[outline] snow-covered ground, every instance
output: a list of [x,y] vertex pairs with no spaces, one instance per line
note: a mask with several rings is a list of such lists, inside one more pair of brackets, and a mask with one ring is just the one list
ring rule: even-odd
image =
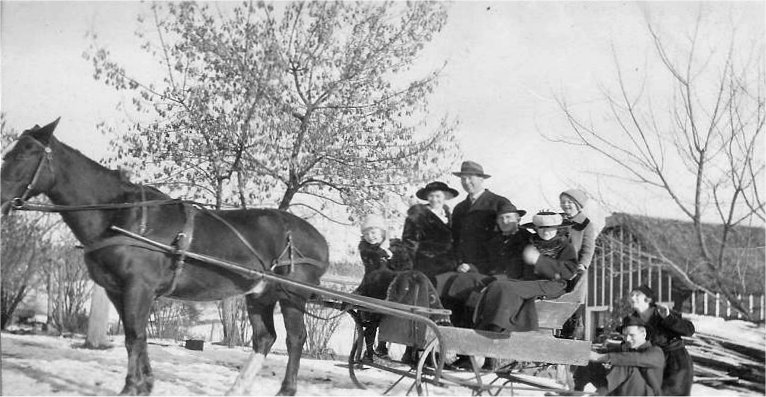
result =
[[[0,339],[2,350],[2,395],[112,395],[122,389],[126,368],[126,355],[121,338],[114,338],[114,348],[106,350],[86,350],[77,347],[84,342],[79,338],[65,338],[35,335],[16,335],[2,332]],[[154,341],[148,346],[155,377],[154,395],[222,395],[235,380],[239,368],[247,359],[249,352],[246,348],[231,349],[206,343],[204,351],[190,351],[171,341]],[[300,395],[379,395],[399,378],[395,375],[373,369],[357,371],[360,380],[369,385],[368,390],[357,389],[351,381],[342,361],[327,361],[304,358],[301,362],[298,389]],[[764,345],[764,329],[742,321],[725,321],[708,317],[690,316],[699,331],[748,341],[758,345]],[[259,392],[264,395],[274,395],[279,389],[287,359],[283,354],[270,354],[259,374]],[[453,386],[448,388],[428,388],[431,395],[470,395],[470,390]],[[717,389],[695,384],[692,391],[693,395],[732,395],[731,391]],[[398,395],[406,394],[411,382],[403,381],[389,394]],[[282,334],[275,347],[276,352],[284,349],[284,340]],[[523,392],[524,395],[543,395],[539,392]],[[345,339],[345,345],[350,344],[351,340]]]

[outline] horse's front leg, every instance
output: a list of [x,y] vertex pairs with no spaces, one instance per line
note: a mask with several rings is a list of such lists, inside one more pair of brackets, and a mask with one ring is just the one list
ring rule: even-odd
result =
[[252,387],[255,382],[255,378],[260,370],[265,359],[276,339],[276,333],[274,325],[273,313],[275,305],[275,299],[270,297],[259,297],[254,294],[250,294],[246,296],[247,308],[250,322],[252,327],[252,343],[253,351],[247,362],[240,372],[233,386],[227,391],[227,395],[250,395],[254,393]]
[[153,289],[141,283],[129,283],[123,294],[107,293],[120,314],[123,324],[125,336],[125,344],[128,355],[128,370],[124,387],[120,395],[147,395],[151,393],[153,386],[153,377],[147,350],[147,344],[146,327],[154,295]]
[[292,300],[282,299],[279,300],[282,314],[286,331],[286,342],[288,353],[288,361],[284,379],[278,395],[295,395],[297,390],[297,378],[303,346],[307,337],[304,319],[306,300],[298,295],[293,295]]

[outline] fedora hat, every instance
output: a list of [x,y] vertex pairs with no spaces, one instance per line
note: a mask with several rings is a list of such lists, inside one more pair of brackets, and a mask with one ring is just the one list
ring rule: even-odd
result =
[[572,225],[572,222],[564,219],[561,214],[551,211],[545,210],[547,211],[541,211],[533,216],[533,221],[528,223],[523,224],[522,227],[530,229],[534,229],[535,227],[548,228],[552,228],[567,227]]
[[483,167],[479,164],[475,162],[471,161],[464,161],[461,165],[461,170],[458,172],[453,172],[453,175],[458,176],[469,175],[473,175],[481,177],[486,179],[490,177],[490,175],[484,173]]
[[424,187],[420,189],[416,192],[416,197],[422,200],[427,200],[430,192],[437,191],[443,191],[447,197],[445,197],[449,200],[455,197],[460,193],[455,189],[451,188],[445,183],[439,181],[435,181],[429,183]]
[[497,216],[508,213],[517,213],[519,217],[523,217],[526,213],[526,211],[524,210],[517,209],[516,206],[511,203],[504,203],[497,212]]

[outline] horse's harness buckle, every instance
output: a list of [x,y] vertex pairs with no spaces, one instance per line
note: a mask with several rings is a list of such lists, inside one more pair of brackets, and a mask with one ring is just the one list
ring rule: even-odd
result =
[[24,208],[26,201],[20,197],[16,197],[11,200],[11,208],[15,210],[20,210]]

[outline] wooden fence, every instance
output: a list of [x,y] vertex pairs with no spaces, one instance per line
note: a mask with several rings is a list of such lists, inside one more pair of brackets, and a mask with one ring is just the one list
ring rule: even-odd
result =
[[[690,298],[684,301],[682,312],[686,313],[713,316],[728,319],[743,319],[742,314],[735,310],[724,296],[717,292],[715,296],[711,296],[701,291],[697,291],[692,293]],[[746,295],[739,294],[738,299],[742,306],[748,309],[752,321],[761,321],[766,319],[766,300],[763,294],[757,295],[752,294]]]

